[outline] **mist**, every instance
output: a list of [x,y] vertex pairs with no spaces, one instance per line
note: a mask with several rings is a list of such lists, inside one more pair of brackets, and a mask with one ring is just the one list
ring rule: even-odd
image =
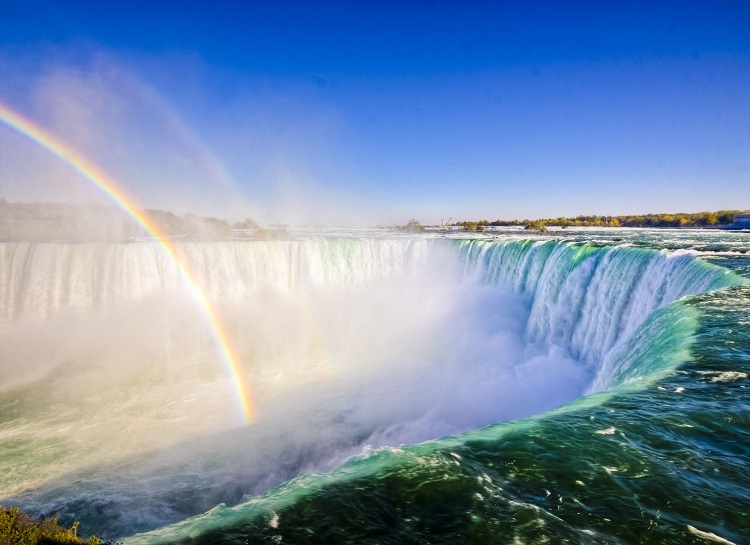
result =
[[[4,372],[0,401],[12,424],[4,428],[1,438],[35,454],[0,482],[1,496],[34,510],[65,503],[71,513],[93,501],[107,506],[96,524],[122,536],[194,515],[221,502],[233,503],[304,473],[327,471],[370,449],[417,443],[545,411],[581,395],[591,383],[594,372],[558,347],[528,344],[525,333],[531,305],[526,297],[467,275],[450,249],[417,242],[364,244],[312,242],[302,243],[245,242],[239,262],[221,261],[210,245],[187,242],[183,252],[210,252],[192,257],[197,278],[213,300],[250,381],[257,420],[244,427],[233,380],[221,363],[202,311],[163,262],[153,263],[152,244],[59,245],[15,261],[12,277],[26,276],[26,293],[15,289],[2,295],[6,325],[0,339]],[[120,281],[101,276],[98,285],[87,281],[87,262],[117,273]],[[23,250],[23,243],[6,243],[6,258]],[[70,487],[69,482],[86,482],[82,487]]]
[[[250,216],[265,224],[321,225],[401,222],[400,214],[387,213],[352,189],[361,181],[341,170],[341,141],[349,136],[341,125],[340,112],[329,106],[297,97],[298,84],[270,91],[261,84],[252,86],[218,106],[206,110],[211,71],[198,60],[179,56],[142,63],[138,69],[130,67],[127,59],[89,43],[69,53],[51,47],[45,56],[4,54],[5,72],[9,74],[4,100],[23,115],[41,125],[103,171],[136,207],[168,210],[179,214],[194,213],[236,222]],[[108,198],[69,166],[29,139],[2,125],[0,153],[0,196],[12,201],[108,204]],[[207,73],[193,81],[194,87],[171,89],[168,101],[153,84],[163,72]],[[137,72],[148,74],[152,83],[146,84]]]

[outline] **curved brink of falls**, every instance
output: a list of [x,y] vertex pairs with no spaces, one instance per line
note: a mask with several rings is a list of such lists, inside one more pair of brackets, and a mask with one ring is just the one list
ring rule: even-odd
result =
[[[475,428],[548,410],[581,394],[638,387],[664,375],[683,360],[697,326],[694,310],[681,298],[745,283],[741,278],[684,253],[669,253],[630,247],[606,247],[558,242],[310,240],[293,242],[182,243],[175,247],[194,272],[198,282],[219,303],[247,350],[256,354],[257,368],[247,369],[257,380],[268,385],[266,428],[260,423],[245,439],[209,440],[237,453],[228,464],[257,464],[235,479],[253,481],[241,493],[254,495],[303,473],[310,474],[233,508],[222,507],[153,534],[131,538],[133,543],[167,542],[237,524],[307,498],[310,491],[375,474],[406,458],[416,460],[484,435]],[[8,327],[11,347],[20,346],[40,322],[46,324],[73,309],[97,313],[116,308],[121,322],[136,329],[143,346],[150,346],[148,336],[127,320],[131,311],[140,316],[145,308],[128,309],[129,301],[146,301],[150,330],[156,328],[152,351],[138,356],[161,362],[163,339],[177,334],[167,323],[175,313],[159,314],[164,304],[179,313],[185,309],[171,298],[179,287],[176,272],[149,244],[93,245],[3,243],[0,274],[0,317]],[[171,458],[167,464],[131,451],[137,470],[125,463],[126,474],[137,483],[149,483],[175,465],[184,464],[186,473],[158,484],[167,489],[138,503],[138,493],[110,476],[99,476],[114,459],[92,457],[92,490],[63,490],[86,515],[87,497],[114,490],[113,506],[146,518],[155,503],[165,502],[163,523],[174,521],[226,500],[215,482],[207,504],[176,506],[163,499],[184,487],[207,490],[198,473],[218,480],[216,447],[188,442],[188,449],[203,456],[206,468],[190,458]],[[297,447],[279,443],[279,451],[256,445],[298,430],[291,423],[306,410],[279,417],[277,401],[284,398],[273,371],[281,377],[298,376],[302,390],[310,383],[335,404],[329,406],[313,398],[310,420],[322,439],[300,437]],[[131,404],[152,405],[154,395],[132,386],[138,375],[124,377],[117,354],[106,373],[116,389],[128,384]],[[187,373],[184,364],[157,368],[156,381],[188,398],[197,392],[173,375]],[[466,435],[400,449],[367,451],[326,476],[312,473],[330,470],[366,445],[399,445],[467,431]],[[209,432],[221,407],[201,398],[201,415],[182,424]],[[65,502],[40,483],[37,491],[16,496],[33,508]],[[280,345],[296,334],[306,339],[304,348],[289,355],[283,347],[259,347],[248,340],[266,339],[278,333]],[[171,349],[182,363],[201,348],[199,334],[188,355],[179,352],[186,343],[181,336]],[[497,434],[534,426],[538,418],[498,426]],[[159,518],[133,525],[107,519],[121,530],[154,528]],[[145,434],[137,429],[144,450],[164,430],[157,427]],[[351,316],[353,312],[372,312],[373,320],[336,320],[336,314]],[[356,339],[354,348],[332,334],[344,329]],[[326,438],[338,444],[338,455],[326,460]],[[376,403],[395,389],[393,409]],[[241,329],[258,318],[247,309],[268,312],[252,329]],[[313,360],[313,369],[294,367],[300,356]],[[0,432],[19,441],[11,420]],[[176,429],[182,414],[161,414]],[[512,395],[525,387],[526,397],[550,398],[530,401]],[[262,465],[281,455],[291,457],[275,466]],[[600,399],[595,396],[576,400],[572,408]],[[276,369],[263,368],[263,360],[276,357]],[[72,352],[90,367],[90,353]],[[97,362],[109,358],[93,343]],[[187,369],[201,377],[200,360]],[[495,368],[507,359],[515,363],[507,370]],[[384,352],[395,362],[385,361],[373,352]],[[40,367],[35,378],[54,371]],[[366,374],[366,383],[355,383],[358,374]],[[285,325],[274,327],[277,312]],[[39,472],[34,466],[16,472]],[[420,359],[412,370],[410,357]],[[389,332],[377,337],[376,327]],[[295,328],[286,331],[290,316]],[[77,447],[64,443],[64,451]],[[404,396],[410,403],[397,405]]]

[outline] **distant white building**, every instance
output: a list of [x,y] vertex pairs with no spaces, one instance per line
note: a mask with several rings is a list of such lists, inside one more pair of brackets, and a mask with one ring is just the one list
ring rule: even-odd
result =
[[738,214],[734,216],[734,220],[732,226],[736,228],[750,228],[750,213],[741,213],[743,214]]

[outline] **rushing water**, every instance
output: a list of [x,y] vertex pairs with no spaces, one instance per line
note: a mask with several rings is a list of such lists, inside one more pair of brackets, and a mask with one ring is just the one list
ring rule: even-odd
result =
[[438,232],[414,234],[384,230],[296,230],[284,241],[179,242],[176,251],[216,306],[250,380],[258,419],[243,426],[231,376],[222,366],[201,310],[189,298],[175,265],[151,242],[78,244],[17,241],[0,243],[0,357],[0,505],[16,505],[33,514],[81,521],[81,528],[126,543],[659,543],[748,542],[750,502],[750,234],[745,232],[616,229],[559,231],[536,237],[511,229],[475,235]]

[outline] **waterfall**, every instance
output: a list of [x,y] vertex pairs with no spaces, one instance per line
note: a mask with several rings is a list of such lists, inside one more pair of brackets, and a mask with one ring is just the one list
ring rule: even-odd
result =
[[[607,247],[552,241],[547,242],[517,241],[502,243],[471,240],[457,243],[465,254],[464,262],[466,271],[480,276],[485,282],[507,286],[530,297],[531,309],[526,330],[528,342],[561,345],[574,357],[586,363],[601,366],[633,338],[634,334],[655,312],[686,296],[741,284],[743,280],[727,270],[700,260],[686,252],[672,253],[628,246]],[[608,386],[599,379],[599,389]]]
[[[368,447],[418,443],[548,411],[593,391],[609,390],[662,375],[683,361],[697,325],[687,296],[747,282],[688,253],[554,241],[435,240],[416,237],[399,239],[176,242],[176,257],[217,308],[249,379],[260,417],[253,425],[237,427],[232,379],[218,363],[200,308],[192,303],[179,268],[155,243],[48,243],[8,242],[0,244],[0,413],[8,418],[0,428],[0,442],[14,446],[14,470],[0,476],[0,497],[40,512],[52,503],[86,506],[89,492],[110,498],[101,523],[121,535],[147,529],[259,493],[304,473],[330,471]],[[65,482],[87,482],[83,489],[59,485],[60,474]],[[192,482],[190,499],[183,500],[185,483]]]
[[[458,284],[478,277],[483,282],[521,294],[531,301],[525,336],[530,343],[562,346],[575,358],[592,365],[603,362],[608,353],[631,337],[653,312],[685,296],[737,284],[739,279],[725,270],[702,261],[687,253],[671,253],[627,246],[608,247],[552,241],[523,241],[501,242],[472,240],[453,242],[422,240],[337,240],[313,239],[300,241],[254,241],[186,242],[176,244],[178,259],[186,265],[209,296],[216,301],[232,301],[263,289],[292,290],[308,287],[340,287],[403,277],[424,278],[450,274]],[[136,300],[155,293],[179,291],[182,280],[176,266],[157,245],[149,243],[53,243],[11,242],[0,244],[0,320],[7,325],[29,317],[47,318],[65,308],[100,309],[121,301]]]

